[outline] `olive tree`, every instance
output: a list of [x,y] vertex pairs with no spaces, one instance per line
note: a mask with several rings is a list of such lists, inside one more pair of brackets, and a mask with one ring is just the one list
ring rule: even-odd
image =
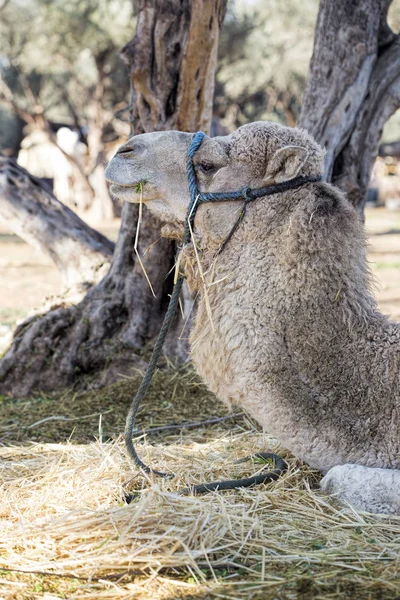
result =
[[[69,306],[64,303],[44,315],[39,315],[16,330],[11,347],[0,362],[0,386],[3,393],[26,394],[33,389],[56,389],[74,383],[78,377],[96,373],[96,384],[101,384],[141,363],[141,357],[159,329],[172,283],[167,275],[174,263],[175,247],[170,241],[160,239],[160,223],[147,213],[142,223],[139,250],[155,293],[153,297],[136,256],[134,245],[137,222],[137,206],[126,204],[123,208],[121,226],[109,272],[97,285],[93,286],[79,304]],[[132,131],[136,133],[167,129],[190,131],[210,129],[219,33],[226,7],[226,0],[205,3],[201,0],[140,0],[137,4],[137,27],[135,36],[124,48],[122,53],[128,65],[132,91]],[[178,320],[167,346],[171,356],[181,355],[187,345],[178,338],[183,324]],[[145,257],[143,251],[150,248]]]
[[[400,38],[389,26],[387,19],[392,0],[321,0],[317,21],[313,53],[300,118],[298,124],[308,130],[326,150],[325,178],[342,188],[356,207],[362,211],[366,200],[366,195],[372,167],[377,154],[384,124],[400,105]],[[399,12],[399,2],[393,2],[393,8]]]

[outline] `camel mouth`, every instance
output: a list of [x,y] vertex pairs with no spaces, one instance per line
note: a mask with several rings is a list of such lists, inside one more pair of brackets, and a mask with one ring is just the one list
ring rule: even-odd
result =
[[120,190],[124,190],[124,191],[130,188],[133,188],[136,192],[136,188],[137,184],[127,184],[115,183],[111,183],[110,187],[110,191],[113,192],[117,192]]
[[140,201],[140,194],[137,189],[137,183],[128,184],[112,183],[109,188],[109,191],[112,196],[119,199],[135,203]]

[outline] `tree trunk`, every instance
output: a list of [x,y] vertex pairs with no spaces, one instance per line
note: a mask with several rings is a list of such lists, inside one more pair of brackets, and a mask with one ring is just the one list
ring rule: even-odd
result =
[[55,198],[49,191],[44,188],[38,179],[32,176],[11,159],[0,156],[0,219],[20,237],[49,256],[60,270],[65,288],[82,290],[99,281],[105,274],[110,266],[114,248],[114,243],[88,226],[74,213]]
[[365,203],[372,167],[377,154],[384,123],[400,105],[400,37],[392,32],[387,23],[387,12],[392,0],[321,0],[316,28],[313,54],[300,117],[298,125],[308,130],[327,151],[325,166],[325,179],[334,183],[346,192],[354,205],[362,212]]
[[[1,392],[26,395],[33,389],[51,390],[71,385],[82,375],[96,375],[96,385],[101,385],[143,363],[140,358],[154,339],[160,327],[171,289],[172,277],[167,275],[174,264],[175,246],[166,240],[159,240],[160,223],[147,212],[142,223],[139,250],[156,295],[154,299],[135,256],[134,245],[137,215],[137,205],[125,204],[122,211],[122,223],[110,271],[100,283],[91,289],[79,305],[54,310],[18,329],[11,347],[0,363]],[[196,130],[201,127],[207,131],[211,124],[214,75],[219,32],[226,9],[226,0],[141,0],[138,4],[137,30],[133,40],[123,48],[123,55],[129,66],[132,86],[132,126],[134,134],[167,129]],[[182,354],[182,344],[179,339],[183,323],[178,319],[166,348],[170,357]]]

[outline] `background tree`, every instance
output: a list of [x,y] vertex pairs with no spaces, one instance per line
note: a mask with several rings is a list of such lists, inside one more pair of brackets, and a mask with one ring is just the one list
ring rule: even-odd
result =
[[[80,201],[75,197],[75,207],[81,211],[95,208],[100,216],[107,218],[113,215],[112,206],[104,180],[104,168],[107,146],[121,134],[126,135],[127,131],[115,115],[122,114],[128,99],[128,82],[125,69],[118,55],[120,47],[131,36],[133,17],[133,5],[131,0],[72,0],[68,2],[55,2],[47,0],[30,0],[22,5],[14,0],[6,5],[1,14],[0,27],[0,41],[2,56],[0,60],[0,100],[14,112],[27,126],[30,133],[36,130],[45,133],[49,141],[61,151],[73,167],[73,176],[80,181],[84,191]],[[68,124],[77,131],[86,151],[83,157],[77,157],[60,145],[56,132],[60,124]]]
[[18,236],[50,257],[60,271],[65,291],[70,296],[76,297],[76,295],[85,291],[94,283],[98,282],[106,273],[110,265],[115,245],[103,235],[90,227],[65,205],[58,201],[45,185],[22,168],[12,159],[0,155],[0,219],[7,227],[16,232]]
[[[318,15],[313,54],[299,124],[308,130],[327,151],[326,159],[325,178],[342,188],[356,207],[362,210],[365,204],[372,166],[377,155],[384,124],[400,105],[400,37],[388,26],[387,17],[392,0],[339,0],[335,2],[321,0]],[[400,5],[396,2],[393,7],[398,13]]]
[[250,121],[261,120],[272,120],[294,127],[300,112],[302,96],[304,91],[312,48],[312,42],[318,8],[318,0],[306,0],[300,3],[295,0],[287,0],[283,2],[276,0],[258,0],[250,3],[245,0],[238,0],[229,3],[227,14],[221,36],[214,105],[214,113],[228,132]]
[[[144,263],[156,294],[154,299],[136,259],[134,248],[137,212],[137,206],[127,204],[123,207],[121,227],[110,271],[98,285],[91,288],[82,302],[75,306],[60,306],[18,329],[10,349],[0,362],[1,391],[11,391],[15,394],[25,394],[34,389],[56,389],[74,382],[78,375],[103,372],[96,382],[101,384],[135,364],[140,364],[140,356],[159,329],[171,286],[171,278],[165,279],[174,262],[174,246],[166,240],[158,240],[160,224],[148,214],[142,226],[140,253],[151,246]],[[211,123],[213,94],[219,32],[226,8],[226,0],[205,3],[201,0],[141,0],[138,4],[136,36],[124,48],[123,53],[129,65],[133,97],[132,122],[134,133],[175,128],[191,131],[201,128],[208,130]],[[178,338],[183,324],[178,321],[175,333],[169,340],[169,355],[180,354],[182,345]]]

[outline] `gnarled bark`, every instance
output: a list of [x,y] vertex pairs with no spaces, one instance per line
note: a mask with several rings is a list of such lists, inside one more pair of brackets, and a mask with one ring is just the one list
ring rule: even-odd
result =
[[313,54],[299,124],[310,132],[327,151],[325,167],[325,178],[342,188],[356,207],[363,211],[372,167],[378,148],[384,123],[400,105],[400,45],[399,36],[393,33],[387,23],[387,12],[392,0],[339,0],[335,2],[321,0],[317,22]]
[[[101,384],[130,369],[134,365],[142,365],[141,356],[148,343],[152,342],[161,324],[172,282],[167,274],[173,266],[175,249],[169,241],[159,239],[160,222],[147,213],[142,223],[139,250],[156,294],[154,299],[135,256],[134,243],[136,228],[137,206],[126,204],[122,211],[122,223],[109,274],[97,285],[91,289],[78,306],[60,307],[26,324],[17,330],[11,347],[0,363],[0,390],[21,395],[27,394],[33,389],[56,389],[74,383],[81,374],[99,374],[96,383]],[[138,4],[137,33],[122,52],[129,65],[132,87],[132,127],[134,133],[177,128],[188,131],[199,129],[209,130],[214,86],[214,74],[218,36],[226,8],[226,0],[207,2],[203,0],[141,0]],[[176,325],[168,341],[167,351],[172,356],[181,354],[183,350],[179,337],[182,327],[182,321],[178,319]],[[144,256],[144,252],[149,246],[152,250]]]
[[97,282],[109,270],[114,249],[114,243],[82,221],[78,216],[54,197],[41,183],[38,179],[32,176],[12,159],[0,156],[0,219],[20,237],[49,256],[60,270],[65,288],[84,289]]

